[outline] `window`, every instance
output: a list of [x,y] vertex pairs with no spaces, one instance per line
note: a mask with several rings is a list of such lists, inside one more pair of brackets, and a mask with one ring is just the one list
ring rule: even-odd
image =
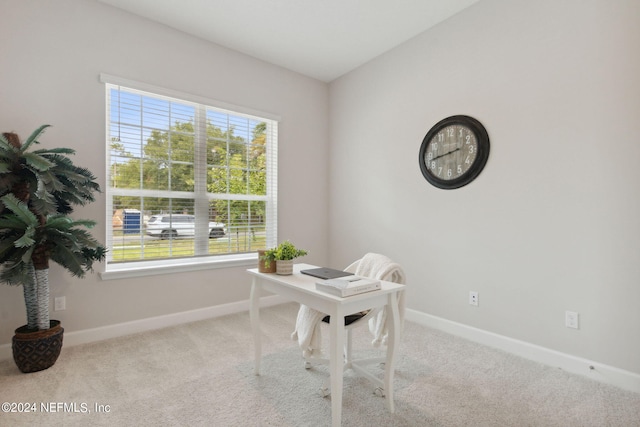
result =
[[253,256],[256,250],[274,246],[277,240],[277,119],[214,106],[215,102],[103,75],[101,79],[106,84],[107,216],[107,244],[109,249],[105,276],[112,272],[154,271],[161,267],[207,268],[212,265],[224,265]]

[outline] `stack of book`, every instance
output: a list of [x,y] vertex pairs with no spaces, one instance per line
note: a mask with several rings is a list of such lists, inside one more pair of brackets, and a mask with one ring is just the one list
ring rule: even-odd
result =
[[381,284],[379,280],[372,279],[355,276],[346,276],[344,277],[323,280],[316,282],[316,289],[341,297],[345,297],[367,292],[378,290],[381,288]]

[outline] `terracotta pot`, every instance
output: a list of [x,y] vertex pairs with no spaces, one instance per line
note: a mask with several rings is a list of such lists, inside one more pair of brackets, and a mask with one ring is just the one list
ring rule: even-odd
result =
[[293,260],[277,260],[276,263],[276,273],[279,275],[291,275],[293,272]]
[[64,331],[58,320],[50,320],[50,329],[35,331],[30,330],[24,325],[15,330],[15,334],[12,340],[12,347],[14,360],[21,372],[26,373],[35,372],[47,369],[55,363],[61,351]]
[[264,254],[267,250],[258,250],[258,268],[259,272],[264,273],[272,273],[276,272],[276,264],[275,260],[274,260],[269,263],[269,267],[265,267],[265,263],[266,262],[261,259]]

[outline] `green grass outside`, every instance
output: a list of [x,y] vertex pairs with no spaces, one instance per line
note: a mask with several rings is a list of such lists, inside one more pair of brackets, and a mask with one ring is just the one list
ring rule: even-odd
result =
[[[113,247],[109,250],[111,257],[111,262],[120,262],[194,256],[194,238],[163,239],[151,238],[146,236],[140,241],[140,235],[128,235],[129,239],[120,241],[123,235],[117,236],[114,232]],[[254,235],[248,233],[232,233],[221,239],[209,239],[209,255],[253,252],[266,247],[266,237],[262,232]]]

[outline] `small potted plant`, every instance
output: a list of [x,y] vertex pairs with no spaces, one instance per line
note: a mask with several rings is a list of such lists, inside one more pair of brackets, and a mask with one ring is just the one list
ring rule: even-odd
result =
[[280,275],[290,275],[293,271],[293,261],[295,258],[307,255],[307,250],[296,248],[294,244],[287,240],[273,249],[273,258],[276,262],[276,273]]
[[262,249],[258,250],[258,268],[259,272],[264,273],[275,273],[276,271],[275,253],[276,249],[272,248],[270,249]]

